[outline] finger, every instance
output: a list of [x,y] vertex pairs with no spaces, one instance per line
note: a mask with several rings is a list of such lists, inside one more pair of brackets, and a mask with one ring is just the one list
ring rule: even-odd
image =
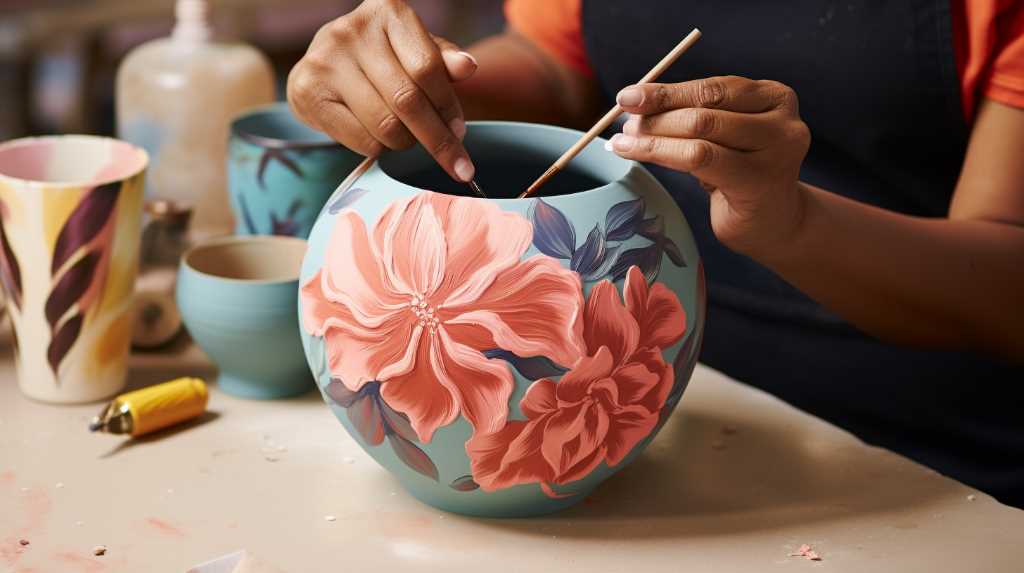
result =
[[469,78],[475,73],[478,67],[478,63],[475,57],[467,51],[463,51],[459,46],[439,36],[431,35],[433,40],[440,50],[441,54],[444,59],[449,78],[452,82],[458,82]]
[[390,21],[387,29],[389,41],[393,52],[409,76],[428,98],[442,121],[461,141],[466,131],[462,110],[451,81],[445,60],[435,39],[424,28],[415,12],[409,9],[399,11],[397,19]]
[[762,82],[734,76],[727,76],[702,79],[672,84],[643,84],[626,87],[617,95],[617,102],[628,112],[642,115],[655,114],[674,109],[695,107],[699,108],[722,109],[746,113],[755,113],[774,109],[779,103],[778,96],[768,84],[774,84],[778,82]]
[[682,108],[651,115],[633,115],[623,126],[623,133],[635,136],[644,135],[663,136],[687,139],[704,139],[730,148],[747,151],[757,151],[768,147],[779,141],[784,123],[778,114],[768,113],[741,113],[730,111],[699,108]]
[[321,104],[317,113],[318,121],[312,127],[325,133],[345,147],[365,156],[376,156],[382,151],[383,145],[367,131],[352,112],[342,102],[326,101]]
[[748,171],[746,152],[738,151],[701,139],[685,139],[645,135],[637,137],[625,134],[616,134],[610,141],[612,149],[620,156],[637,161],[654,163],[674,170],[691,173],[705,183],[718,187],[726,186],[730,177],[740,176]]
[[[390,149],[405,149],[416,143],[413,136],[374,86],[371,79],[358,69],[344,71],[339,69],[333,75],[329,89],[339,94],[339,98],[358,120],[363,127],[378,141]],[[345,67],[350,64],[340,64]],[[402,73],[398,69],[395,73]]]
[[468,182],[474,176],[474,168],[459,139],[448,125],[443,121],[429,98],[413,79],[407,74],[394,53],[389,50],[387,54],[382,53],[372,58],[362,57],[360,61],[364,71],[377,91],[384,99],[391,111],[434,158],[449,175],[456,179]]

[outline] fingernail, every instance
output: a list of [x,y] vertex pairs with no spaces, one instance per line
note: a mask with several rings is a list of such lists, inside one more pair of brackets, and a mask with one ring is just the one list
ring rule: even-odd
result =
[[469,159],[463,157],[456,160],[454,166],[454,170],[456,174],[462,181],[467,183],[473,179],[475,172],[475,168]]
[[449,126],[452,132],[458,139],[462,140],[466,134],[467,130],[465,122],[462,118],[456,117],[449,122]]
[[636,87],[627,87],[620,91],[617,96],[617,103],[622,106],[633,107],[641,105],[644,99],[644,95],[642,90]]
[[638,133],[639,129],[640,118],[636,115],[631,115],[629,119],[624,123],[622,132],[627,134],[634,135]]
[[606,140],[604,144],[604,149],[607,151],[613,151],[613,148],[612,141],[615,137],[613,135],[612,139]]
[[630,135],[624,134],[617,134],[612,138],[611,142],[615,151],[628,152],[632,150],[636,143],[636,138]]
[[474,56],[468,52],[464,51],[459,51],[458,54],[470,60],[475,67],[478,67],[478,62]]

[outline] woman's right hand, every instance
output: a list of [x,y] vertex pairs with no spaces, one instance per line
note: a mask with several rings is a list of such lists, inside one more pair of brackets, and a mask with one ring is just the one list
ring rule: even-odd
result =
[[462,144],[466,129],[462,111],[452,83],[470,77],[477,69],[475,58],[452,43],[427,33],[417,14],[401,0],[365,0],[357,9],[323,26],[317,33],[306,53],[289,74],[287,94],[292,109],[308,125],[326,133],[350,149],[365,155],[377,155],[383,148],[404,149],[418,141],[453,178],[466,182],[474,177],[474,167]]

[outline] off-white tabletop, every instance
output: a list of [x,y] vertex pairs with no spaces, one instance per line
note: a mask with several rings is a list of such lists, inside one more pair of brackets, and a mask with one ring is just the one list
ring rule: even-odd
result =
[[[99,406],[51,406],[28,401],[17,392],[9,341],[0,342],[0,572],[41,573],[181,573],[196,563],[246,548],[267,564],[289,573],[386,571],[503,572],[799,571],[1024,572],[1024,513],[885,450],[869,447],[845,432],[707,368],[698,367],[680,408],[645,454],[579,506],[549,518],[525,520],[479,520],[443,513],[414,501],[347,436],[315,391],[294,400],[263,402],[235,399],[212,389],[209,415],[198,423],[139,441],[87,433],[86,424]],[[184,345],[177,352],[135,357],[130,386],[136,387],[193,372],[211,376],[198,350]],[[819,563],[787,555],[805,542],[823,557]],[[102,558],[91,555],[97,544],[109,549]]]

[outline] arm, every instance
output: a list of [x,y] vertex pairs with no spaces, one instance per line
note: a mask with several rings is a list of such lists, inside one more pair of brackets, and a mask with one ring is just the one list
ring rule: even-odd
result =
[[613,140],[614,149],[622,155],[693,173],[710,190],[713,231],[724,244],[763,263],[788,281],[868,333],[888,341],[919,346],[980,351],[1024,362],[1024,169],[1019,150],[1024,149],[1024,111],[985,100],[981,106],[948,219],[928,219],[904,215],[865,205],[797,181],[799,168],[810,142],[810,134],[799,117],[795,94],[783,84],[738,78],[715,78],[679,84],[641,87],[628,110],[637,114]]

